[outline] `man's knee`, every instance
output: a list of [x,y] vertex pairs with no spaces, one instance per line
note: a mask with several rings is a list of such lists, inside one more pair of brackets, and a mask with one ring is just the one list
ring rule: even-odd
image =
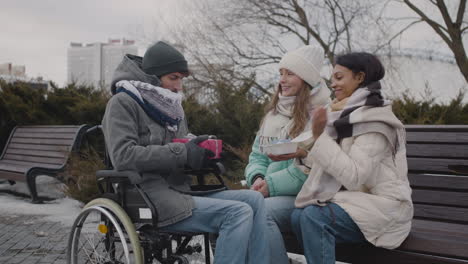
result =
[[254,212],[250,205],[247,204],[243,202],[239,202],[232,206],[232,207],[230,211],[230,216],[232,217],[239,218],[244,220],[253,219]]
[[249,204],[253,210],[253,211],[257,211],[259,208],[264,209],[265,207],[265,200],[262,194],[259,192],[257,191],[247,190],[245,191],[248,198],[245,202]]

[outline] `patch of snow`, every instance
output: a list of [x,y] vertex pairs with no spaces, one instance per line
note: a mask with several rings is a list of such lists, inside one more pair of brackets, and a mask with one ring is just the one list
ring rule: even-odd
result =
[[66,226],[71,226],[74,220],[82,209],[82,203],[69,198],[62,198],[51,201],[46,201],[42,204],[32,204],[30,198],[24,198],[8,194],[2,193],[0,195],[0,214],[12,216],[23,215],[32,215],[43,216],[44,220],[47,221],[59,222]]
[[[41,175],[41,176],[36,177],[36,186],[39,197],[45,197],[54,199],[61,198],[66,198],[65,194],[63,192],[64,184],[52,177],[46,176]],[[4,190],[5,191],[13,192],[22,194],[26,195],[30,195],[29,189],[27,188],[27,184],[24,182],[16,182],[16,184],[12,185],[5,181],[0,184],[0,191]]]

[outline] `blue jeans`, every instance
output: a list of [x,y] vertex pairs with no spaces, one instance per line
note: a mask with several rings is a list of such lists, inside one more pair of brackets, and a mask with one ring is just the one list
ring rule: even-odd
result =
[[275,197],[270,197],[265,199],[265,203],[267,216],[267,223],[269,239],[271,258],[270,256],[271,263],[278,264],[289,263],[288,257],[286,251],[283,238],[280,232],[287,233],[292,233],[290,220],[291,218],[291,214],[295,208],[294,206],[295,196],[277,196]]
[[292,228],[304,250],[304,254],[308,263],[319,264],[335,264],[335,244],[342,243],[358,243],[367,241],[357,225],[345,211],[335,203],[331,203],[323,207],[314,205],[308,206],[302,209],[295,209],[291,216]]
[[238,264],[247,263],[270,263],[269,257],[270,255],[267,235],[265,205],[263,196],[258,191],[244,190],[228,190],[204,196],[194,196],[195,207],[192,211],[192,216],[177,223],[162,228],[163,230],[172,231],[204,232],[215,233],[219,234],[216,244],[216,249],[214,262],[223,264],[228,263]]

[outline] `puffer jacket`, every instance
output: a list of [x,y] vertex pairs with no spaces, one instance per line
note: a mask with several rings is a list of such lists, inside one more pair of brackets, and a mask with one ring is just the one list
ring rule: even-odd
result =
[[[314,178],[327,173],[337,179],[345,189],[335,194],[331,201],[342,207],[351,217],[358,226],[368,241],[376,246],[392,249],[398,247],[408,235],[411,229],[411,220],[413,216],[413,207],[411,197],[411,190],[407,176],[407,165],[405,143],[404,138],[401,138],[399,151],[394,152],[394,147],[383,134],[376,132],[371,132],[355,136],[344,138],[339,144],[326,133],[322,133],[315,142],[307,157],[311,168],[307,179],[296,199],[295,206],[301,208],[315,203],[312,198],[313,194],[310,187],[314,184]],[[374,108],[367,111],[378,111],[382,115],[377,118],[397,128],[404,127],[392,112],[391,106]]]
[[[253,184],[252,180],[258,173],[264,176],[268,186],[270,196],[294,196],[298,193],[307,177],[307,174],[302,171],[296,164],[294,159],[282,161],[274,162],[265,154],[260,151],[259,144],[259,136],[257,135],[253,144],[249,158],[249,162],[244,172],[248,187]],[[309,106],[311,111],[316,108],[326,106],[330,101],[330,91],[325,84],[313,89],[319,89],[311,93]],[[311,129],[312,121],[309,120],[305,128],[306,131]],[[290,119],[284,118],[284,124],[290,121]]]
[[252,184],[253,177],[258,174],[264,175],[268,185],[270,196],[293,196],[297,194],[301,188],[308,174],[306,174],[296,167],[293,159],[284,161],[274,162],[266,155],[260,152],[259,147],[259,140],[257,136],[252,147],[252,151],[249,157],[249,163],[246,168],[245,172],[245,176],[249,186]]

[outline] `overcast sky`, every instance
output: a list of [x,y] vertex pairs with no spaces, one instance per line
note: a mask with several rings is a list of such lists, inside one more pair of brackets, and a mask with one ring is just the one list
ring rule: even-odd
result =
[[151,32],[144,32],[148,27],[144,26],[155,21],[162,10],[167,14],[176,14],[175,6],[171,0],[138,0],[134,1],[116,0],[81,0],[77,1],[67,0],[0,0],[0,23],[1,27],[0,36],[0,63],[10,62],[16,65],[26,65],[26,74],[30,77],[42,76],[46,79],[50,79],[61,85],[66,81],[67,49],[71,42],[89,43],[94,42],[107,42],[108,38],[128,38],[132,39],[139,38],[144,34],[151,35]]
[[[94,42],[107,42],[108,38],[128,38],[137,40],[141,55],[148,44],[148,40],[157,40],[161,38],[155,29],[164,30],[164,25],[160,25],[160,16],[165,15],[165,21],[176,20],[181,14],[180,0],[137,0],[133,1],[121,0],[38,0],[0,0],[0,22],[1,26],[0,51],[0,63],[10,62],[16,65],[26,65],[26,74],[30,77],[41,76],[48,80],[52,80],[62,86],[66,81],[67,69],[67,49],[71,42],[89,43]],[[426,46],[429,41],[437,39],[428,28],[420,27],[415,29],[414,33],[405,35],[411,46],[420,47],[423,42]],[[146,42],[141,41],[144,36]]]

